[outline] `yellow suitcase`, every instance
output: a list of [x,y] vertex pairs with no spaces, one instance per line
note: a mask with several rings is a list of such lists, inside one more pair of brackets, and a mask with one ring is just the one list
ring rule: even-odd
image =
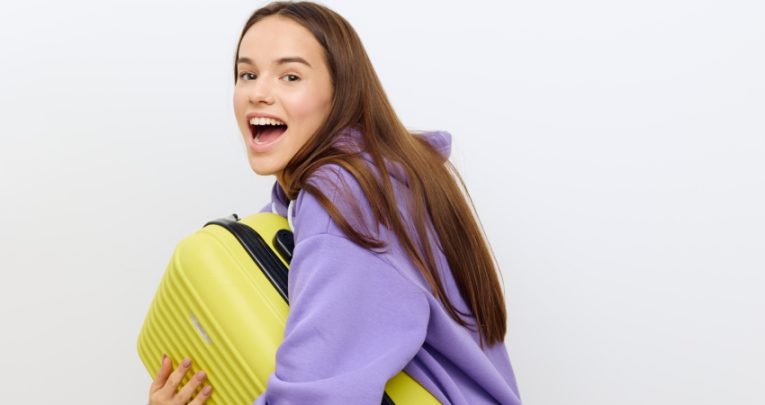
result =
[[[287,275],[292,247],[292,236],[285,218],[271,213],[257,213],[240,220],[236,215],[209,222],[200,230],[184,239],[177,245],[152,302],[138,338],[138,354],[153,379],[159,371],[161,357],[164,352],[176,362],[185,357],[193,358],[191,370],[181,383],[181,387],[200,369],[205,370],[213,392],[207,403],[229,405],[250,404],[265,390],[268,376],[275,370],[275,353],[282,339],[288,312]],[[407,404],[426,405],[440,403],[426,389],[402,371],[387,383],[382,404]]]

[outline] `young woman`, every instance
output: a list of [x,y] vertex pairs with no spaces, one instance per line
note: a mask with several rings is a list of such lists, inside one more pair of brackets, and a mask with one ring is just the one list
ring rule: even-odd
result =
[[[276,370],[269,378],[267,390],[254,404],[380,404],[386,382],[403,369],[445,404],[520,404],[517,386],[505,346],[506,316],[504,300],[493,256],[460,179],[448,161],[452,137],[446,132],[411,133],[395,114],[357,34],[345,19],[324,6],[309,2],[275,2],[256,11],[244,26],[235,57],[234,109],[247,149],[249,163],[256,174],[276,176],[271,201],[264,209],[287,216],[294,230],[295,246],[289,274],[290,312],[283,341],[276,355]],[[206,402],[210,388],[192,399],[193,392],[204,380],[203,372],[176,392],[191,360],[173,371],[171,359],[163,359],[163,367],[150,389],[150,404]]]

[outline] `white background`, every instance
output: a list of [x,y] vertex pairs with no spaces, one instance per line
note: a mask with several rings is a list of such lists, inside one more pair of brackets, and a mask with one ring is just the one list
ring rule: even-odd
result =
[[[400,117],[412,129],[445,129],[454,135],[453,159],[464,176],[501,265],[510,309],[508,346],[525,404],[765,404],[765,293],[765,5],[756,1],[560,1],[448,3],[438,1],[326,2],[355,26]],[[0,4],[0,321],[0,403],[144,404],[150,380],[136,353],[136,338],[160,277],[176,243],[211,219],[232,213],[251,214],[267,202],[273,178],[259,178],[249,168],[232,111],[233,51],[243,22],[261,2],[119,1],[76,0],[67,2],[17,0]]]

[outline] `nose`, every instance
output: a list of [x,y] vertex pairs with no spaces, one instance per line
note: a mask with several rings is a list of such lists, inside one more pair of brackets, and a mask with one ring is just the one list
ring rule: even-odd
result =
[[260,79],[262,80],[255,80],[251,87],[249,94],[249,102],[252,104],[257,104],[261,103],[270,105],[274,103],[273,95],[270,86],[267,82],[268,81]]

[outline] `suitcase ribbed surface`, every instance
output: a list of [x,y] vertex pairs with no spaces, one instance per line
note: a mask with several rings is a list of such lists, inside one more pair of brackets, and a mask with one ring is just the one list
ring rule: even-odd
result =
[[[151,376],[158,374],[163,351],[174,361],[173,368],[185,357],[192,358],[193,362],[179,388],[183,387],[198,370],[203,370],[209,375],[196,391],[195,395],[207,384],[214,386],[212,394],[206,403],[213,405],[249,405],[264,391],[268,377],[275,367],[275,354],[282,339],[288,311],[286,300],[248,253],[258,248],[245,249],[230,231],[218,226],[207,226],[185,239],[177,247],[157,290],[138,338],[138,353]],[[440,404],[426,389],[402,371],[386,384],[383,404],[416,405]],[[276,252],[272,240],[277,231],[288,228],[286,219],[275,214],[261,213],[240,220],[262,236],[270,251]],[[267,267],[270,259],[262,258],[258,260]]]
[[[246,381],[241,374],[234,373],[233,370],[243,370],[248,368],[242,358],[236,354],[205,306],[191,286],[181,273],[169,270],[165,275],[150,310],[151,314],[144,325],[145,333],[152,335],[153,340],[143,340],[139,348],[142,356],[155,359],[157,364],[152,373],[157,374],[162,353],[159,347],[173,348],[178,347],[178,342],[192,345],[197,353],[204,353],[209,364],[194,363],[179,387],[183,387],[198,370],[204,369],[209,377],[197,390],[195,396],[205,384],[229,387],[224,393],[213,390],[213,394],[206,404],[249,404],[254,401],[253,392],[246,392],[242,387],[256,388],[260,392],[265,391],[252,373]],[[190,328],[182,328],[174,325],[194,324],[194,318],[203,323],[203,327],[208,336],[214,344],[209,344],[202,338],[195,325]],[[171,348],[167,354],[178,363],[189,354],[174,353]],[[181,306],[192,309],[190,313],[184,313]],[[177,367],[177,363],[172,366]]]

